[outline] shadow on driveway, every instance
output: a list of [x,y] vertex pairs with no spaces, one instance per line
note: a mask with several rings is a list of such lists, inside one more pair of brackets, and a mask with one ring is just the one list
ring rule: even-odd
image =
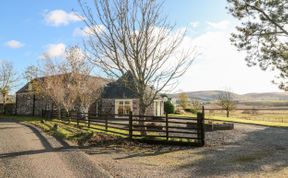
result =
[[[52,147],[48,140],[42,133],[39,129],[31,125],[25,123],[17,122],[17,123],[21,125],[29,128],[37,137],[41,143],[44,148],[45,149],[37,150],[30,150],[17,152],[13,152],[0,154],[0,159],[5,158],[11,158],[19,156],[28,155],[39,154],[43,153],[56,152],[63,152],[72,151],[76,151],[80,148],[77,146],[70,146],[67,142],[62,139],[55,137],[54,137],[57,142],[61,144],[61,147],[55,148]],[[17,127],[13,127],[15,126],[11,127],[1,127],[0,130],[3,129],[14,129],[21,128],[21,126]],[[14,121],[1,120],[1,122],[8,122],[15,123]]]

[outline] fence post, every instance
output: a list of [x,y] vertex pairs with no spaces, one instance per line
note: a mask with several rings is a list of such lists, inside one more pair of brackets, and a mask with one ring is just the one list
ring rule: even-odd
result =
[[48,113],[48,119],[51,120],[53,112],[53,109],[51,112],[51,109]]
[[202,113],[198,112],[197,115],[197,138],[198,142],[202,142],[200,131],[201,125],[200,121],[201,122]]
[[205,108],[206,107],[202,106],[202,113],[204,119],[205,117]]
[[88,128],[90,128],[90,113],[88,113]]
[[166,139],[168,142],[169,138],[169,130],[168,125],[169,127],[168,122],[168,114],[167,112],[165,116],[166,120]]
[[205,121],[204,123],[205,115],[205,109],[203,105],[202,107],[202,112],[197,113],[197,131],[198,141],[200,142],[199,146],[204,146],[205,144],[205,127],[204,129]]
[[77,124],[78,129],[79,127],[79,117],[80,115],[78,111],[76,116]]
[[106,115],[105,118],[105,130],[107,133],[108,129],[108,117],[110,116]]
[[63,120],[64,119],[64,115],[61,109],[60,112],[60,119]]
[[132,111],[130,111],[129,114],[129,139],[132,139],[133,133],[133,120]]

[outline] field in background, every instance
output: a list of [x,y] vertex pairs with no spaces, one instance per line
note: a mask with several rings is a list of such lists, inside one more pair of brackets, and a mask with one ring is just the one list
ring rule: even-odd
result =
[[[288,127],[288,108],[272,109],[247,109],[235,110],[231,112],[230,111],[230,116],[228,119],[226,116],[226,111],[219,109],[213,109],[209,108],[211,109],[205,109],[205,120],[207,121],[211,120],[218,121],[231,122],[240,123],[251,124],[267,126],[280,127]],[[195,114],[185,112],[187,113],[183,114],[174,114],[174,116],[181,117],[195,117]]]
[[[251,109],[249,110],[237,110],[230,112],[230,116],[231,118],[235,118],[249,120],[262,121],[273,122],[288,123],[288,108],[287,110],[285,109],[277,110],[279,109]],[[215,117],[226,117],[226,111],[220,110],[206,110],[206,116]]]

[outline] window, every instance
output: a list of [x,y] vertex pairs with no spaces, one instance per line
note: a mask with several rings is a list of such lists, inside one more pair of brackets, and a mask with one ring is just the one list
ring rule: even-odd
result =
[[115,103],[115,114],[123,115],[127,115],[131,112],[129,111],[132,111],[132,100],[116,100]]
[[161,100],[160,100],[155,100],[154,103],[154,116],[161,116],[163,113],[162,105],[163,107],[162,102]]

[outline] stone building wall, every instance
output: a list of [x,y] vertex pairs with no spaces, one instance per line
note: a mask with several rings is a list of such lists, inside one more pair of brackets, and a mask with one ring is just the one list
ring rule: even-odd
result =
[[115,99],[102,99],[101,102],[101,113],[104,114],[115,114]]
[[53,108],[52,107],[52,101],[46,97],[37,95],[35,97],[35,102],[34,115],[37,116],[41,116],[42,114],[42,110],[49,109]]
[[33,96],[35,95],[31,92],[27,92],[25,93],[17,93],[16,96],[16,114],[19,115],[28,115],[41,116],[42,114],[42,110],[47,109],[51,109],[52,105],[52,101],[42,96],[37,95]]
[[[14,103],[6,103],[5,106],[5,114],[10,115],[14,115],[15,113],[16,108],[16,104]],[[0,110],[1,114],[4,114],[4,106],[1,102],[0,106]]]
[[16,94],[16,114],[19,115],[32,115],[33,113],[33,94],[32,92],[22,93]]

